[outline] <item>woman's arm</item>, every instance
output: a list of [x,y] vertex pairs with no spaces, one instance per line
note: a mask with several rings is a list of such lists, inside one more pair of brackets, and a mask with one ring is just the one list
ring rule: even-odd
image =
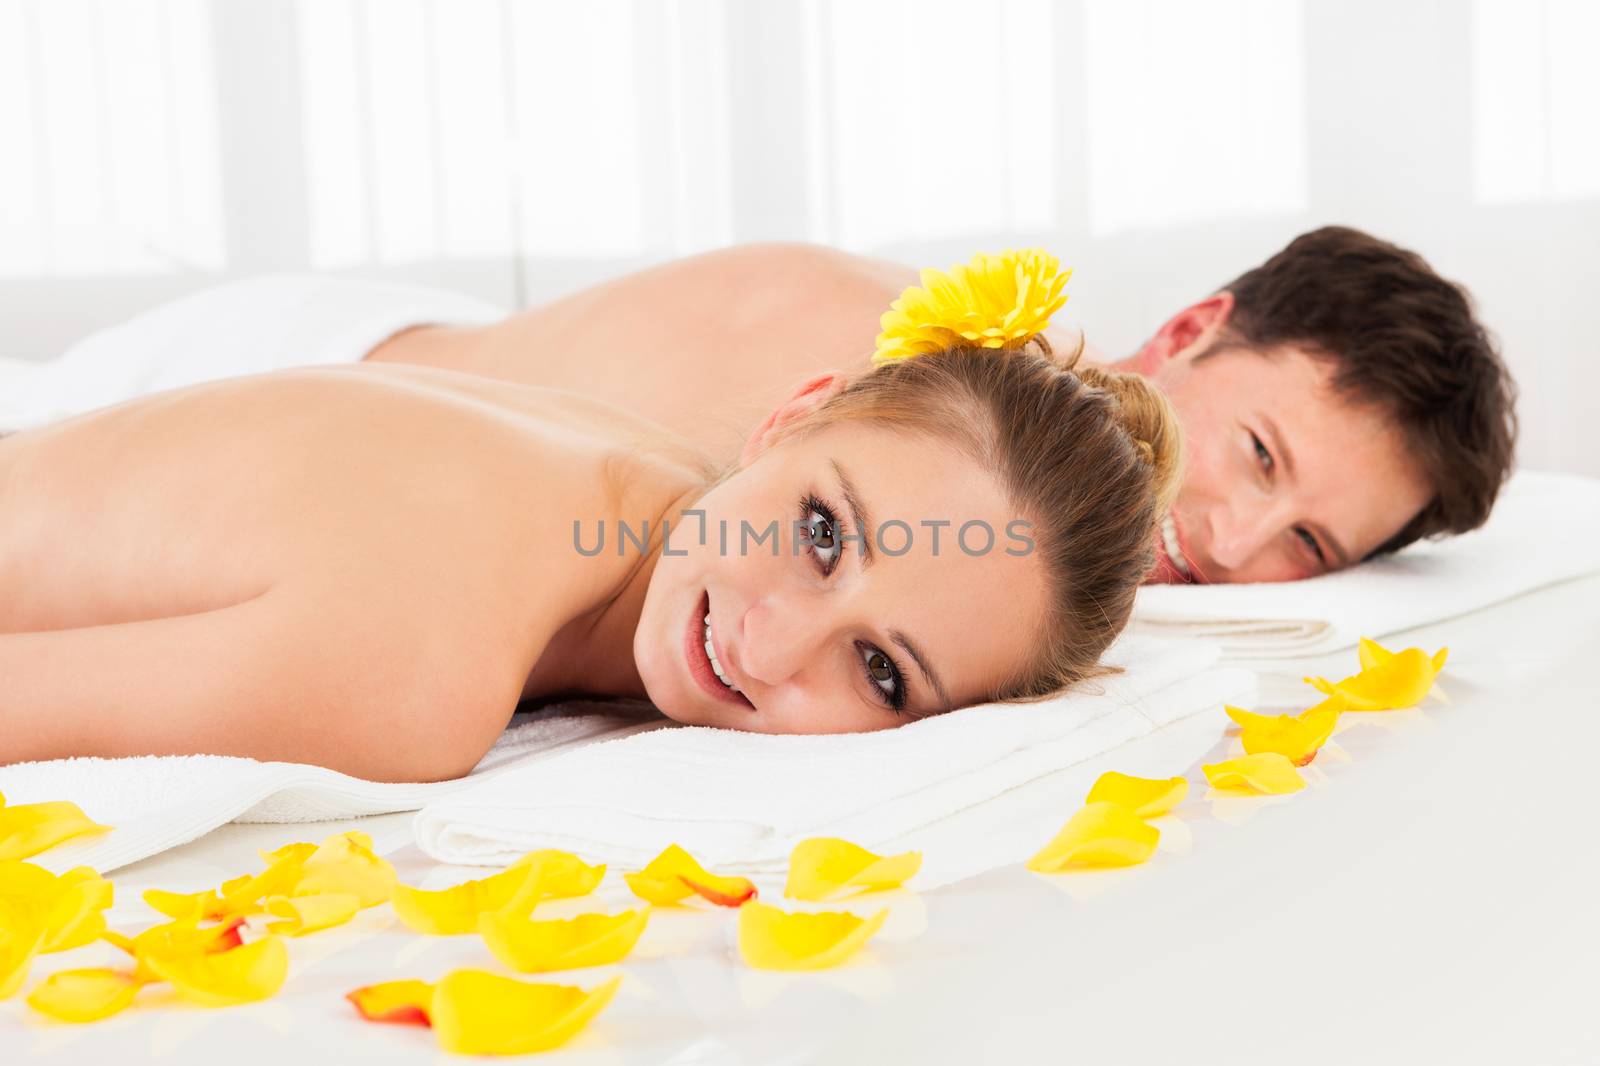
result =
[[108,756],[209,753],[318,764],[377,781],[425,781],[459,776],[472,768],[515,707],[476,684],[464,669],[428,667],[451,659],[425,654],[405,627],[365,625],[332,602],[316,603],[306,590],[273,589],[247,602],[198,614],[58,631],[0,634],[0,763],[81,755]]

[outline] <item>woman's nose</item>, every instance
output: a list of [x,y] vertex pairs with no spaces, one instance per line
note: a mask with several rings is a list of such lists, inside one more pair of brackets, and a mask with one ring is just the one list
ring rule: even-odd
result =
[[815,618],[811,617],[803,604],[778,597],[769,596],[755,602],[745,612],[740,629],[741,638],[735,653],[736,667],[748,677],[763,684],[776,685],[792,679],[806,664],[815,660],[821,648],[823,627]]

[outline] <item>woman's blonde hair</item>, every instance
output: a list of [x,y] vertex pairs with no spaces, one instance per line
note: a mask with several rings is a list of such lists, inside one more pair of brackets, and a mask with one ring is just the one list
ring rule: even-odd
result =
[[1137,588],[1153,566],[1160,521],[1173,502],[1182,475],[1182,436],[1177,416],[1164,394],[1140,377],[1091,367],[1074,368],[1083,345],[1065,359],[1056,359],[1041,336],[1036,350],[1002,350],[962,347],[884,363],[858,377],[794,428],[801,433],[842,421],[874,422],[952,443],[994,474],[1013,509],[1027,520],[1050,587],[1040,645],[1031,662],[989,698],[995,700],[1037,699],[1103,670],[1099,658],[1129,620]]

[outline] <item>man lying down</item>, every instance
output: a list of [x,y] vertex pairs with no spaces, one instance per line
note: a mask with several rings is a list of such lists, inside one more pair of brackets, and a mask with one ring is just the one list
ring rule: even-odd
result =
[[[1255,582],[1296,580],[1336,570],[1425,538],[1465,532],[1483,524],[1512,466],[1515,388],[1463,289],[1436,274],[1419,255],[1351,228],[1328,227],[1302,235],[1264,263],[1169,317],[1138,350],[1117,361],[1090,349],[1085,360],[1142,375],[1162,389],[1178,413],[1186,437],[1187,465],[1176,507],[1162,525],[1152,582]],[[194,382],[310,363],[410,363],[585,394],[662,424],[720,463],[731,461],[753,427],[809,376],[865,365],[884,308],[916,275],[909,267],[813,246],[752,244],[667,263],[517,314],[460,296],[416,287],[320,278],[272,277],[219,286],[154,310],[83,341],[0,407],[0,430]],[[1046,335],[1060,351],[1076,346],[1057,329]]]

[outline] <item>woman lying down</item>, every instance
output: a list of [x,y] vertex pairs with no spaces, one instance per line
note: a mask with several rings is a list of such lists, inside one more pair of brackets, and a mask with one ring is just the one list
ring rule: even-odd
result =
[[[83,755],[213,753],[313,763],[378,781],[429,781],[467,774],[524,702],[574,696],[643,698],[679,722],[774,733],[865,732],[987,701],[1038,698],[1096,672],[1152,562],[1156,523],[1178,480],[1179,430],[1166,402],[1141,379],[1060,362],[1012,331],[1013,350],[958,346],[883,361],[862,375],[808,380],[751,435],[735,468],[717,473],[657,428],[592,400],[440,370],[380,364],[282,371],[160,393],[0,440],[0,763]],[[1041,258],[1018,261],[1011,291],[1036,300]]]

